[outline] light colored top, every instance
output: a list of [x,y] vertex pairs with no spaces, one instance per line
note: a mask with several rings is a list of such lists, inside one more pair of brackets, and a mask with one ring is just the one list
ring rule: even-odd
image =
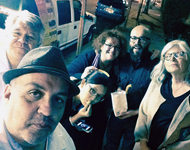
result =
[[[162,103],[166,101],[162,96],[160,92],[160,89],[162,84],[158,84],[153,81],[150,84],[148,89],[140,105],[139,112],[139,114],[137,122],[135,129],[135,141],[138,142],[143,139],[147,140],[148,141],[150,133],[151,120],[152,121],[154,116]],[[171,149],[180,150],[184,148],[190,147],[190,135],[186,137],[185,141],[178,141],[181,129],[186,127],[190,127],[190,123],[189,119],[190,115],[190,96],[187,96],[184,100],[180,105],[176,111],[169,127],[165,136],[165,138],[163,142],[158,148],[166,148],[166,147]]]
[[[61,124],[59,123],[51,135],[50,134],[47,138],[46,150],[76,150],[75,146],[73,141],[67,132]],[[11,147],[14,145],[18,146],[19,144],[10,137],[9,138],[10,134],[7,134],[7,130],[6,130],[2,115],[4,114],[1,110],[0,113],[0,150],[15,150]],[[12,144],[12,145],[10,144],[11,142]]]
[[1,99],[2,99],[5,86],[5,84],[2,77],[5,72],[11,69],[8,59],[6,53],[6,51],[3,47],[0,51],[0,102],[1,104]]

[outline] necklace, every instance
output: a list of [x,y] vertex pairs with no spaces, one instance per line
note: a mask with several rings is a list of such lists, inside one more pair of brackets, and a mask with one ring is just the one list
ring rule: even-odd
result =
[[176,88],[176,87],[173,83],[172,86],[172,91],[175,93],[181,89],[182,85],[184,85],[184,82],[182,82],[180,86]]

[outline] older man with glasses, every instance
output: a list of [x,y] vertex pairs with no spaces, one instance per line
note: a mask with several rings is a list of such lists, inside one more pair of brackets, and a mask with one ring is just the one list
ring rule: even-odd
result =
[[134,130],[136,122],[138,115],[138,109],[141,101],[147,89],[150,82],[150,73],[155,65],[158,63],[158,59],[151,60],[151,54],[148,49],[151,42],[151,33],[149,29],[142,25],[139,25],[132,29],[130,34],[129,47],[129,54],[123,59],[119,61],[121,61],[119,69],[120,71],[120,87],[118,88],[125,90],[128,85],[130,85],[127,96],[128,107],[128,111],[123,113],[118,117],[116,117],[112,114],[109,121],[106,134],[107,140],[105,147],[106,150],[114,150],[118,149],[123,136],[122,150],[132,150],[135,142],[134,137]]

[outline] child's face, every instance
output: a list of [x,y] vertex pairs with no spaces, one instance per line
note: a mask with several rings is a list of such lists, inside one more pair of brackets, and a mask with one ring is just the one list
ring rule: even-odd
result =
[[80,98],[81,102],[84,106],[88,103],[90,102],[91,105],[95,104],[99,102],[103,99],[105,94],[106,94],[107,90],[107,87],[104,86],[100,84],[88,84],[84,83],[80,89]]

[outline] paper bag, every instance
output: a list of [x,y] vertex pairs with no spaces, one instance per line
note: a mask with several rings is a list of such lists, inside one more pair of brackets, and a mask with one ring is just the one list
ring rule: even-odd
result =
[[126,92],[123,90],[122,90],[115,92],[111,93],[112,103],[114,114],[116,117],[121,115],[122,112],[126,112],[128,108],[127,100],[126,96]]

